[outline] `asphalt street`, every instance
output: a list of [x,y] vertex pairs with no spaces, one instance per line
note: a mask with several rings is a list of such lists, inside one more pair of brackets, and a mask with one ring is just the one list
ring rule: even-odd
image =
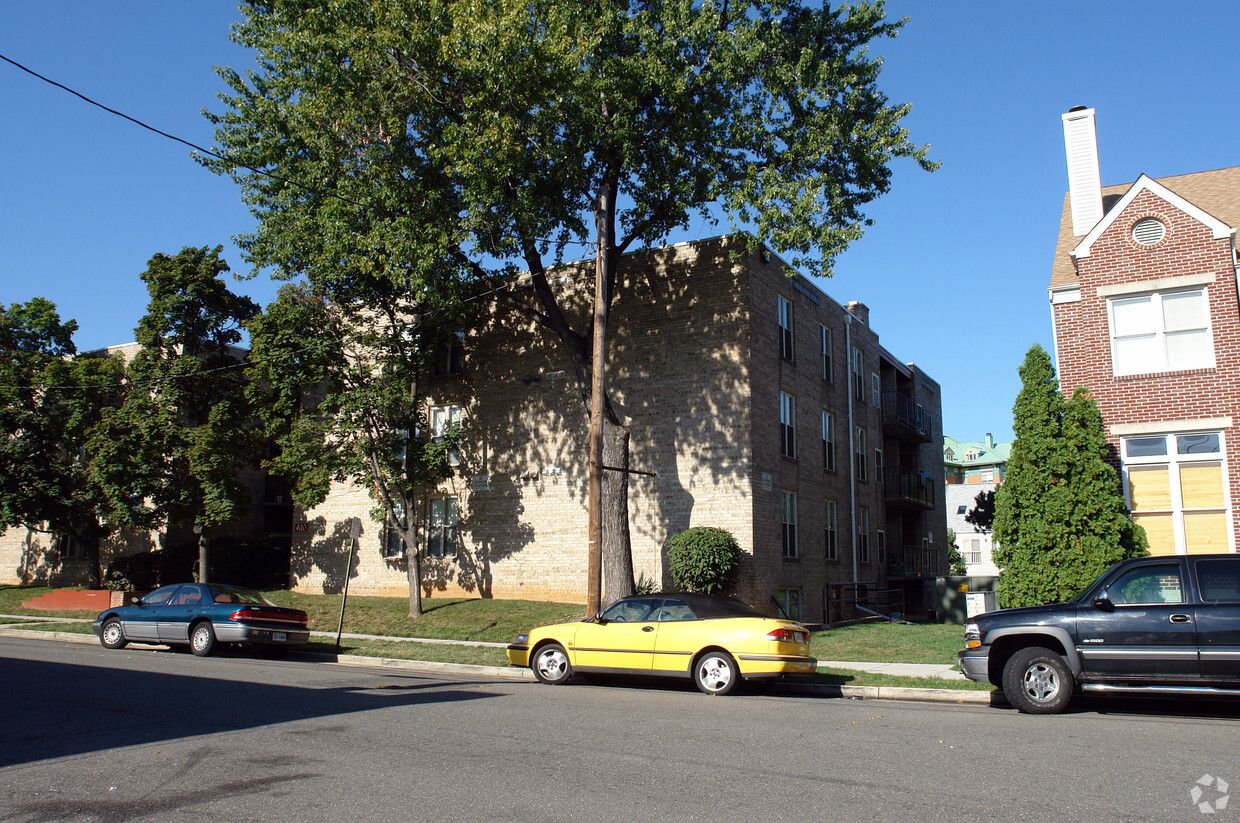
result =
[[[304,661],[269,662],[236,651],[208,659],[171,651],[106,650],[96,646],[4,637],[0,639],[0,821],[599,821],[754,821],[1227,820],[1228,783],[1240,780],[1236,749],[1240,703],[1084,702],[1065,715],[1038,718],[991,706],[838,699],[773,694],[711,698],[690,689],[648,684],[543,686],[521,681],[417,673]],[[1213,814],[1206,818],[1197,803],[1210,803]]]

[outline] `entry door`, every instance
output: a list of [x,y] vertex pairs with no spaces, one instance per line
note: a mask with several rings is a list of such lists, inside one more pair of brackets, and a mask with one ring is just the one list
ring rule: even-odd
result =
[[159,638],[163,643],[188,643],[188,630],[191,620],[201,611],[204,604],[204,595],[200,586],[187,584],[182,586],[170,599],[168,604],[160,609],[160,614],[157,622]]
[[1201,604],[1198,608],[1198,637],[1202,678],[1214,680],[1240,680],[1240,555],[1222,558],[1189,559],[1194,571]]
[[141,599],[141,604],[133,607],[127,613],[123,626],[125,637],[130,640],[154,642],[159,642],[158,622],[162,617],[169,601],[179,587],[179,584],[156,589]]
[[585,623],[578,627],[575,637],[574,664],[578,668],[641,672],[648,672],[652,668],[657,626],[655,619],[658,598],[633,598],[620,601],[603,612],[598,622]]
[[1200,673],[1197,650],[1196,610],[1188,600],[1181,562],[1177,559],[1169,562],[1132,567],[1103,590],[1111,607],[1100,608],[1092,604],[1082,604],[1078,611],[1078,646],[1085,676],[1104,675],[1109,678],[1158,679],[1179,680],[1197,678]]

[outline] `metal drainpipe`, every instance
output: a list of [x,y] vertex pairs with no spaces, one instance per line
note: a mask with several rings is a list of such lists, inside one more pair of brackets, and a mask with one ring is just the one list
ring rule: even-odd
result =
[[851,313],[846,311],[846,347],[848,414],[848,426],[850,447],[847,459],[850,465],[850,510],[852,569],[852,580],[855,598],[858,579],[857,538],[856,469],[854,458],[856,447],[855,441],[853,371],[853,348],[851,344],[851,327],[854,319]]

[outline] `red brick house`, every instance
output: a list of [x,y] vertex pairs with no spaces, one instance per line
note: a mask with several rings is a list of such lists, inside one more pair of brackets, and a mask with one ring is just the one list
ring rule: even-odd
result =
[[1094,112],[1081,106],[1063,115],[1070,188],[1065,198],[1049,290],[1061,391],[1068,395],[1079,386],[1089,387],[1099,406],[1134,520],[1145,528],[1153,555],[1236,551],[1239,524],[1234,502],[1240,494],[1240,303],[1237,298],[1236,226],[1240,226],[1240,167],[1155,179],[1143,175],[1131,184],[1100,186]]

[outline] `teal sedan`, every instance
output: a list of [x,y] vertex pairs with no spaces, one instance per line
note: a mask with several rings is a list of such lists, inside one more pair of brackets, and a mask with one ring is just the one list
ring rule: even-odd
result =
[[242,644],[256,647],[267,657],[276,658],[284,656],[290,646],[306,643],[309,637],[307,614],[301,610],[277,606],[253,589],[223,584],[182,583],[161,587],[134,601],[132,605],[109,609],[101,613],[91,626],[105,648],[119,649],[132,642],[172,645],[188,645],[195,655],[204,656],[211,654],[219,644]]

